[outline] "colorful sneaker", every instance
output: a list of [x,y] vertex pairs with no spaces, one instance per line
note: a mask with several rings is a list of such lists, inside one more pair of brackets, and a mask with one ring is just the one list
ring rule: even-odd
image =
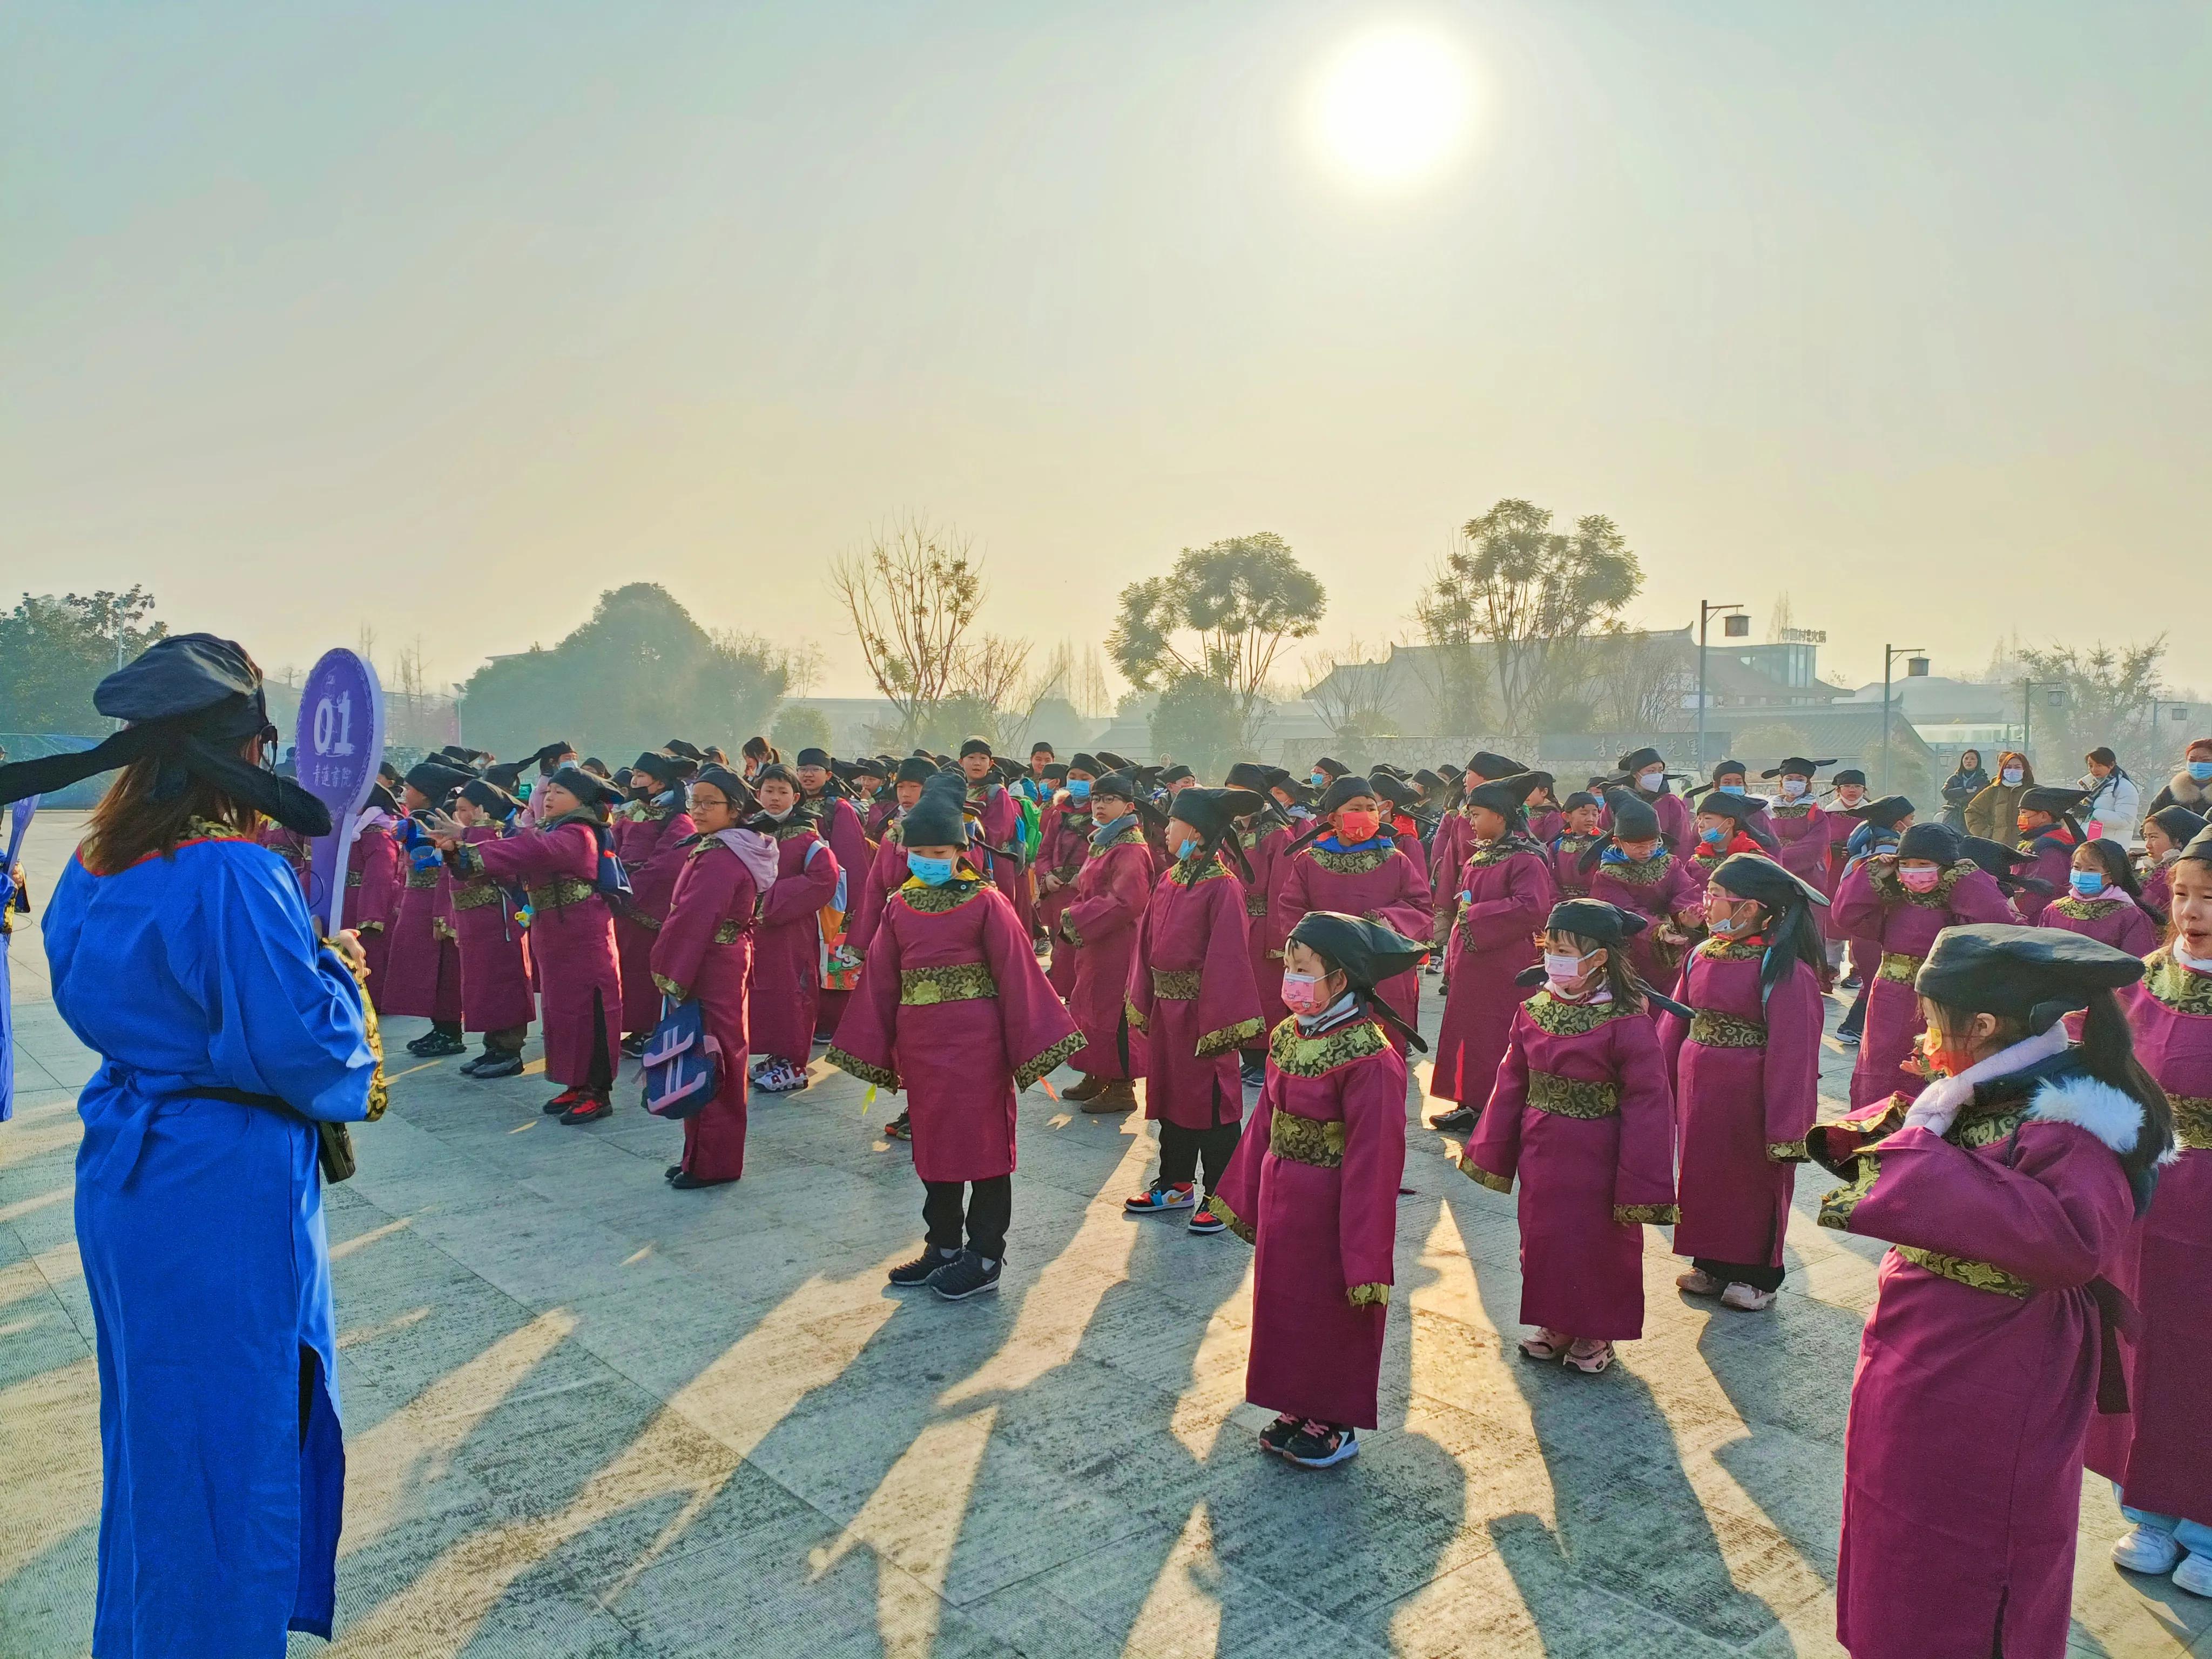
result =
[[908,1112],[902,1111],[885,1126],[884,1133],[887,1139],[911,1141],[912,1133]]
[[1292,1414],[1285,1413],[1279,1416],[1273,1423],[1259,1432],[1258,1440],[1263,1450],[1279,1456],[1301,1429],[1301,1420]]
[[421,1058],[443,1057],[465,1052],[465,1042],[459,1035],[434,1030],[406,1044],[408,1053]]
[[1146,1193],[1125,1199],[1125,1212],[1134,1215],[1161,1214],[1192,1207],[1196,1201],[1194,1182],[1171,1186],[1155,1183]]
[[1210,1235],[1225,1231],[1226,1223],[1212,1209],[1210,1199],[1197,1206],[1187,1224],[1188,1231],[1194,1234]]
[[927,1281],[930,1289],[939,1298],[953,1301],[961,1300],[998,1290],[1002,1263],[996,1261],[987,1262],[972,1249],[963,1249],[957,1255],[938,1269]]
[[585,1093],[576,1103],[562,1113],[560,1121],[565,1126],[577,1126],[599,1121],[612,1115],[613,1109],[611,1101],[603,1097]]
[[544,1114],[556,1115],[564,1114],[580,1101],[588,1097],[586,1091],[571,1086],[544,1103],[543,1109]]
[[917,1258],[891,1268],[886,1277],[890,1286],[902,1289],[921,1287],[957,1256],[957,1252],[940,1250],[926,1243]]
[[1308,1419],[1285,1445],[1282,1455],[1288,1462],[1308,1468],[1328,1468],[1357,1456],[1359,1448],[1354,1431]]
[[752,1085],[765,1093],[776,1094],[803,1090],[810,1085],[806,1073],[788,1061],[779,1057],[771,1060],[754,1078]]

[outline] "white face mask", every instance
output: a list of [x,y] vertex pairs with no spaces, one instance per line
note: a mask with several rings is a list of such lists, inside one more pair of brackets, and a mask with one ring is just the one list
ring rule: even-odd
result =
[[1584,958],[1579,956],[1547,951],[1544,957],[1545,971],[1548,981],[1555,987],[1571,986],[1583,977]]
[[1807,784],[1804,780],[1794,777],[1782,779],[1780,785],[1780,792],[1785,799],[1795,799],[1802,796],[1806,791]]
[[2002,782],[2008,786],[2016,786],[2021,782],[2024,776],[2022,768],[2014,766],[2002,769],[2001,775]]
[[1638,781],[1639,787],[1647,793],[1656,793],[1665,781],[1665,771],[1662,769],[1640,774]]

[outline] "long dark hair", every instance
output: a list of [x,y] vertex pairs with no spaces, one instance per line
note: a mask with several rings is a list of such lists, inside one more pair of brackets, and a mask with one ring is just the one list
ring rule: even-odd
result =
[[[2081,1039],[2073,1050],[2074,1058],[2089,1075],[2135,1101],[2144,1114],[2134,1147],[2118,1155],[2141,1196],[2141,1178],[2170,1152],[2174,1143],[2172,1105],[2163,1088],[2136,1056],[2130,1027],[2113,990],[2100,988],[2090,993],[2083,1015]],[[1947,1033],[1970,1024],[1974,1013],[1990,1011],[1968,1009],[1927,1000],[1935,1017],[1931,1023]],[[2028,1020],[2015,1017],[1994,1016],[1998,1023],[1995,1040],[1999,1047],[2011,1046],[2033,1034]]]
[[1607,951],[1607,960],[1602,968],[1605,987],[1615,1002],[1641,1012],[1644,1008],[1647,988],[1631,960],[1626,939],[1611,942],[1577,933],[1546,930],[1545,938],[1572,941],[1583,956],[1600,948]]
[[[254,832],[258,813],[210,781],[194,775],[176,795],[163,799],[154,793],[165,761],[161,755],[144,757],[125,766],[90,813],[88,832],[79,851],[87,868],[98,875],[113,874],[153,855],[173,856],[179,844],[189,837],[192,820],[202,820],[219,824],[242,836]],[[258,758],[260,739],[255,738],[240,748],[240,758],[252,762]]]

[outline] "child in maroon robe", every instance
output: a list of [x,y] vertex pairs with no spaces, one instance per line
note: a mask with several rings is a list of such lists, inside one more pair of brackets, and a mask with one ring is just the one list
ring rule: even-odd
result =
[[1779,781],[1768,810],[1768,824],[1778,844],[1771,853],[1794,876],[1830,896],[1826,878],[1831,848],[1827,817],[1816,805],[1812,782],[1820,767],[1833,764],[1832,760],[1790,757],[1761,775],[1764,779]]
[[1822,884],[1832,902],[1822,923],[1829,943],[1831,967],[1845,969],[1838,981],[1839,989],[1856,991],[1863,986],[1857,951],[1833,915],[1833,902],[1849,863],[1848,844],[1862,822],[1854,816],[1867,801],[1867,781],[1863,770],[1846,768],[1832,775],[1829,802],[1822,811],[1829,844],[1827,866]]
[[[1381,801],[1369,779],[1346,773],[1329,786],[1317,808],[1326,828],[1305,846],[1277,860],[1276,888],[1270,904],[1271,921],[1285,939],[1308,910],[1325,910],[1362,916],[1410,937],[1419,936],[1431,922],[1434,904],[1421,864],[1400,847],[1381,817]],[[1400,1012],[1409,1029],[1417,1024],[1419,975],[1416,966],[1377,991]],[[1403,1036],[1394,1032],[1393,1040],[1403,1051]]]
[[2166,1093],[2174,1115],[2176,1158],[2162,1168],[2153,1201],[2133,1234],[2118,1283],[2139,1310],[2142,1324],[2130,1351],[2129,1414],[2100,1416],[2091,1427],[2087,1467],[2115,1481],[2132,1530],[2112,1547],[2112,1559],[2125,1569],[2146,1574],[2171,1574],[2175,1586],[2198,1596],[2212,1595],[2212,1438],[2204,1431],[2205,1378],[2212,1374],[2212,837],[2201,831],[2170,866],[2173,936],[2169,945],[2150,957],[2143,981],[2120,992],[2139,1059]]
[[1012,1211],[1018,1094],[1074,1053],[1084,1041],[1046,980],[1026,932],[1005,896],[969,868],[960,778],[933,781],[903,823],[910,877],[887,905],[857,992],[827,1057],[830,1063],[878,1087],[903,1090],[908,1100],[915,1170],[925,1184],[926,1242],[919,1255],[888,1275],[894,1288],[927,1286],[942,1299],[958,1300],[997,1289]]
[[1520,808],[1528,781],[1524,774],[1480,784],[1468,792],[1463,808],[1474,838],[1453,890],[1459,918],[1449,937],[1446,997],[1428,1092],[1456,1106],[1430,1117],[1431,1127],[1463,1134],[1470,1131],[1492,1092],[1516,1011],[1527,994],[1518,977],[1537,957],[1535,937],[1556,896],[1547,856],[1527,836]]
[[[464,1074],[493,1080],[521,1073],[521,1053],[536,1007],[526,957],[526,933],[506,890],[488,875],[455,876],[452,884],[453,922],[460,957],[464,1030],[483,1035],[483,1052],[459,1067]],[[507,825],[518,823],[522,803],[489,781],[477,779],[465,786],[453,810],[466,843],[499,839]]]
[[1583,856],[1599,843],[1603,836],[1599,825],[1600,805],[1595,794],[1580,790],[1568,796],[1563,804],[1562,829],[1545,848],[1557,892],[1562,897],[1589,896],[1591,875],[1580,866]]
[[[1194,1208],[1189,1231],[1218,1233],[1224,1225],[1205,1200],[1218,1186],[1237,1145],[1244,1112],[1237,1048],[1261,1034],[1261,1001],[1252,976],[1243,890],[1221,851],[1238,817],[1258,811],[1262,799],[1249,791],[1187,787],[1172,796],[1165,836],[1176,861],[1155,885],[1140,923],[1126,994],[1129,1027],[1146,1037],[1146,1115],[1159,1124],[1159,1167],[1147,1190],[1124,1201],[1132,1214],[1163,1214]],[[1205,1190],[1196,1188],[1202,1159]]]
[[420,763],[404,774],[399,799],[405,816],[395,828],[402,848],[401,872],[404,884],[392,929],[382,1013],[431,1019],[431,1030],[405,1044],[409,1053],[427,1059],[464,1053],[459,957],[452,923],[450,877],[420,822],[420,815],[445,811],[456,792],[475,775],[435,758]]
[[1581,858],[1589,882],[1589,896],[1644,917],[1648,927],[1630,935],[1626,944],[1638,979],[1647,985],[1673,984],[1696,928],[1702,925],[1703,872],[1695,868],[1692,852],[1670,850],[1658,816],[1646,803],[1626,791],[1614,791],[1608,796],[1611,827],[1605,840]]
[[[872,856],[860,813],[845,793],[834,761],[823,749],[811,746],[799,750],[794,772],[806,809],[815,816],[817,832],[829,845],[844,879],[844,897],[841,905],[834,894],[827,902],[849,917],[858,906],[860,884],[871,866]],[[816,1013],[816,1040],[822,1041],[832,1036],[851,992],[825,985],[819,989]],[[849,923],[841,943],[848,948],[842,954],[851,957]]]
[[1092,1115],[1127,1112],[1136,1105],[1132,1079],[1144,1073],[1145,1036],[1127,1024],[1126,989],[1139,924],[1153,887],[1154,872],[1138,805],[1138,782],[1128,772],[1115,772],[1096,780],[1090,793],[1092,825],[1084,865],[1059,923],[1059,937],[1077,948],[1074,984],[1066,1003],[1085,1041],[1073,1063],[1086,1076],[1064,1094]]
[[[2053,896],[2067,892],[2073,853],[2087,838],[2073,811],[2087,799],[2087,791],[2075,788],[2033,785],[2021,793],[2016,815],[2019,849],[2033,858],[2027,872],[2045,883]],[[2021,920],[2033,925],[2052,900],[2036,890],[2021,893],[2016,901]]]
[[967,785],[967,811],[976,831],[970,840],[981,842],[972,856],[1015,908],[1018,918],[1028,914],[1026,853],[1019,800],[1006,787],[988,739],[973,736],[963,741],[957,760]]
[[2159,945],[2159,927],[2145,907],[2142,894],[2126,851],[2114,840],[2100,837],[2075,848],[2068,873],[2069,888],[2065,894],[2044,904],[2038,924],[2078,933],[2140,957],[2148,957]]
[[1396,1205],[1405,1156],[1406,1062],[1382,1022],[1423,1046],[1374,988],[1415,969],[1428,946],[1377,922],[1316,910],[1303,916],[1285,942],[1285,992],[1293,1011],[1274,1030],[1261,1102],[1210,1206],[1229,1229],[1256,1248],[1247,1400],[1280,1413],[1259,1436],[1262,1448],[1304,1468],[1328,1468],[1358,1454],[1358,1429],[1378,1425],[1378,1380],[1394,1268]]
[[1545,963],[1525,976],[1547,987],[1516,1010],[1504,1064],[1459,1167],[1474,1181],[1498,1192],[1510,1192],[1518,1177],[1522,1287],[1520,1318],[1536,1328],[1518,1345],[1527,1358],[1597,1375],[1613,1363],[1615,1341],[1641,1337],[1644,1310],[1642,1227],[1676,1221],[1672,1154],[1673,1101],[1656,1031],[1644,1003],[1655,995],[1638,980],[1622,943],[1644,925],[1642,916],[1589,899],[1564,901],[1551,910],[1544,938]]
[[2171,867],[2185,847],[2206,828],[2206,819],[2185,806],[2171,805],[2151,813],[2143,819],[2141,831],[2145,850],[2136,872],[2142,902],[2157,920],[2162,939],[2169,928],[2172,890],[2170,882]]
[[1711,937],[1691,951],[1675,996],[1691,1012],[1662,1015],[1658,1030],[1676,1105],[1680,1220],[1674,1236],[1674,1252],[1692,1262],[1676,1284],[1688,1294],[1718,1297],[1725,1306],[1745,1312],[1771,1309],[1784,1276],[1783,1250],[1796,1164],[1805,1159],[1804,1136],[1816,1119],[1826,949],[1814,915],[1826,903],[1820,891],[1762,854],[1737,854],[1721,863],[1708,884],[1704,906]]
[[1664,759],[1656,748],[1644,747],[1622,756],[1618,763],[1621,788],[1607,789],[1608,826],[1620,841],[1641,837],[1620,837],[1611,820],[1619,811],[1613,795],[1625,792],[1650,810],[1668,851],[1686,858],[1694,833],[1687,799],[1672,792]]
[[1965,856],[1956,833],[1940,824],[1914,824],[1905,831],[1894,853],[1878,854],[1857,862],[1840,885],[1833,906],[1850,936],[1871,941],[1879,953],[1877,968],[1868,994],[1864,1030],[1850,1085],[1850,1103],[1855,1109],[1884,1101],[1894,1094],[1916,1095],[1925,1079],[1905,1067],[1916,1054],[1923,1025],[1912,981],[1936,936],[1948,927],[1977,922],[2012,924],[2020,919],[1995,878]]
[[738,819],[756,805],[751,791],[734,773],[710,763],[692,782],[687,821],[696,828],[687,838],[665,916],[654,937],[649,971],[658,996],[699,1005],[706,1030],[720,1044],[721,1073],[717,1094],[700,1111],[683,1120],[683,1157],[665,1172],[672,1188],[687,1191],[737,1181],[744,1171],[749,1074],[748,1009],[754,929],[762,892],[773,887],[778,860],[773,836]]
[[765,1094],[804,1090],[815,1036],[823,951],[819,911],[834,897],[841,872],[836,854],[818,834],[816,820],[800,805],[798,781],[779,761],[762,766],[752,781],[763,812],[773,821],[779,860],[778,877],[764,899],[757,932],[749,1012],[749,1036],[757,1058],[755,1084]]
[[397,915],[403,890],[399,848],[392,830],[397,822],[398,802],[383,783],[373,786],[348,858],[341,927],[356,932],[366,961],[371,1003],[381,1012],[392,938],[390,928]]
[[675,884],[687,858],[686,843],[696,829],[683,801],[685,781],[698,769],[689,758],[650,751],[640,755],[631,769],[633,796],[615,826],[617,853],[624,863],[631,890],[630,902],[616,915],[616,934],[622,973],[623,1053],[639,1053],[660,1018],[660,994],[653,984],[650,959],[660,923],[666,916]]
[[573,1127],[611,1115],[611,1091],[619,1055],[620,976],[611,910],[597,884],[602,851],[611,853],[611,837],[602,813],[615,800],[612,788],[576,766],[563,764],[540,782],[532,799],[538,810],[538,826],[502,838],[466,842],[456,823],[436,840],[457,877],[489,877],[498,882],[526,887],[531,904],[530,948],[541,972],[547,1075],[564,1087],[544,1108]]
[[1090,793],[1103,768],[1094,756],[1078,751],[1065,768],[1063,786],[1044,806],[1040,821],[1040,846],[1036,869],[1036,916],[1051,947],[1048,979],[1064,1000],[1074,993],[1078,948],[1064,937],[1060,921],[1073,898],[1088,851],[1092,824]]
[[[2058,1659],[2067,1650],[2086,1436],[2094,1412],[2124,1408],[2124,1384],[2114,1325],[2126,1315],[2112,1282],[2173,1137],[2167,1100],[2137,1063],[2114,991],[2143,976],[2140,959],[2062,930],[1966,923],[1936,937],[1914,980],[1927,1027],[1921,1049],[1936,1081],[1808,1133],[1808,1151],[1848,1183],[1822,1200],[1820,1224],[1888,1242],[1855,1372],[1845,1438],[1842,1528],[1837,1577],[1837,1637],[1856,1659],[2002,1654],[2009,1659]],[[2059,1012],[2086,1008],[2082,1044],[2069,1046]]]

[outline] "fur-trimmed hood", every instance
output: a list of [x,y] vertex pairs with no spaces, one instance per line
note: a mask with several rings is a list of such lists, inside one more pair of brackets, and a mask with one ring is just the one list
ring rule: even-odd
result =
[[2212,800],[2212,790],[2191,778],[2185,768],[2172,775],[2167,783],[2166,790],[2174,802],[2202,815],[2206,814],[2208,800]]
[[2036,1121],[2071,1124],[2086,1130],[2117,1154],[2124,1156],[2134,1151],[2144,1124],[2144,1109],[2134,1097],[2084,1073],[2054,1078],[2038,1089],[2031,1099],[2027,1116]]

